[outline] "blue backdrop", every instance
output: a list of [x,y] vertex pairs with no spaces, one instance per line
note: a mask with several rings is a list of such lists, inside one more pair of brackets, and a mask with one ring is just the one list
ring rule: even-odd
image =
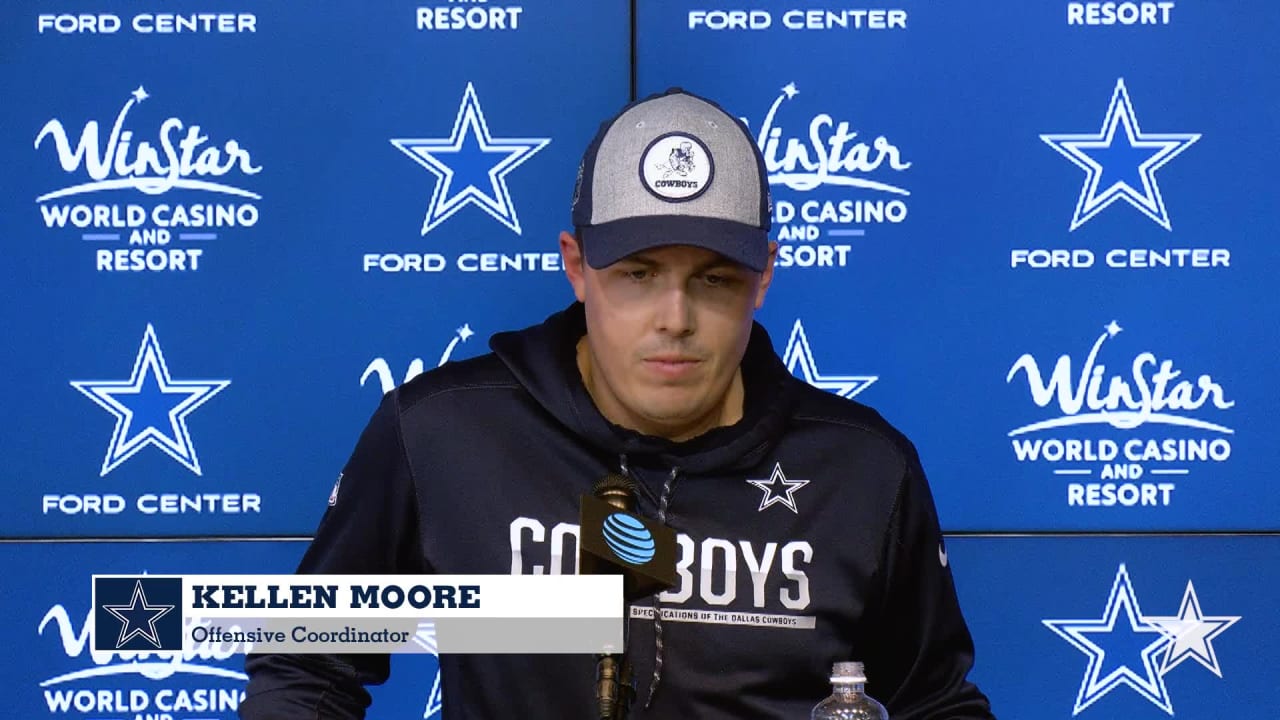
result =
[[[409,2],[173,0],[158,6],[123,0],[59,3],[7,2],[0,29],[0,216],[6,344],[0,400],[11,420],[3,444],[8,501],[0,505],[0,570],[11,578],[2,616],[14,648],[15,717],[232,717],[243,680],[233,648],[150,671],[89,653],[82,640],[92,572],[287,572],[298,560],[340,467],[381,394],[426,368],[484,352],[491,333],[536,322],[572,299],[556,254],[580,154],[600,123],[630,99],[678,85],[713,97],[749,125],[767,159],[780,252],[777,280],[760,317],[796,376],[879,409],[918,444],[954,551],[953,566],[980,651],[976,674],[1002,718],[1264,718],[1280,632],[1271,610],[1280,540],[1280,491],[1268,475],[1279,463],[1280,351],[1278,219],[1280,6],[1265,0],[1091,3],[1005,0],[990,3],[684,2]],[[405,656],[375,703],[375,717],[430,717],[439,710],[433,658]],[[1160,624],[1195,629],[1161,645]],[[123,692],[104,707],[98,690]]]

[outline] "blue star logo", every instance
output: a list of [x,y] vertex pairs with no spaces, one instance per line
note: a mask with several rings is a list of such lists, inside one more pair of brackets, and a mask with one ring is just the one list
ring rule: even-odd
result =
[[442,139],[391,139],[393,145],[435,176],[436,180],[421,231],[424,236],[467,205],[475,205],[518,234],[522,232],[507,185],[506,176],[549,143],[551,138],[493,138],[473,86],[468,83],[458,110],[450,136]]
[[819,372],[813,357],[812,351],[801,321],[797,319],[794,324],[783,355],[783,362],[792,374],[814,387],[832,392],[844,398],[853,398],[878,380],[878,376],[855,375],[851,376],[825,375]]
[[1167,649],[1174,636],[1162,624],[1142,614],[1126,566],[1120,564],[1107,604],[1100,619],[1042,620],[1043,624],[1089,657],[1089,661],[1076,699],[1073,715],[1078,714],[1119,686],[1126,685],[1166,713],[1173,715],[1171,701],[1157,657]]
[[808,484],[810,480],[791,480],[786,477],[779,463],[776,463],[769,480],[749,479],[746,482],[762,490],[764,494],[758,509],[758,513],[775,504],[781,504],[798,515],[798,510],[794,496],[795,492]]
[[1069,230],[1074,231],[1118,200],[1124,200],[1165,229],[1171,231],[1171,223],[1154,173],[1200,139],[1201,135],[1193,133],[1145,133],[1141,130],[1122,77],[1117,82],[1100,131],[1096,134],[1044,134],[1040,136],[1044,142],[1086,172],[1086,176]]
[[103,609],[120,620],[122,625],[116,648],[121,648],[135,636],[140,636],[158,649],[162,648],[155,623],[174,609],[174,605],[170,604],[148,605],[140,580],[137,580],[129,605],[102,605]]
[[201,475],[200,465],[186,423],[186,417],[230,384],[230,380],[173,380],[169,371],[152,325],[148,324],[129,379],[121,381],[101,380],[72,381],[70,385],[116,417],[116,424],[100,473],[105,476],[145,447],[153,444],[195,474]]

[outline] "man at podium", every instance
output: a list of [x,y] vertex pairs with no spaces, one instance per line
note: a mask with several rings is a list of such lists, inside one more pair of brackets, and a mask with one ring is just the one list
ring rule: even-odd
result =
[[[958,602],[929,486],[912,444],[869,407],[814,388],[789,374],[755,315],[772,283],[777,244],[769,240],[771,204],[763,160],[745,125],[708,100],[675,89],[629,105],[603,126],[584,154],[571,209],[575,233],[561,233],[558,247],[576,301],[537,326],[493,336],[488,354],[428,371],[387,394],[357,442],[298,572],[332,574],[574,573],[579,500],[604,476],[619,475],[634,484],[636,513],[675,531],[675,586],[631,605],[626,658],[635,671],[633,718],[804,718],[828,692],[832,663],[852,659],[865,664],[868,693],[885,704],[894,720],[982,720],[993,718],[986,698],[968,679],[974,648]],[[447,718],[596,718],[595,657],[571,655],[445,655],[440,658]],[[363,717],[370,700],[363,686],[383,682],[391,670],[388,656],[250,655],[248,692],[239,712],[246,720]]]

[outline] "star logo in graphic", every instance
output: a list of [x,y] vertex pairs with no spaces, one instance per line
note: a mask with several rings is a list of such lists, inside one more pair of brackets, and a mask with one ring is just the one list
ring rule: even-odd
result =
[[1151,618],[1143,616],[1126,568],[1122,563],[1119,568],[1101,619],[1042,620],[1043,624],[1089,657],[1072,715],[1078,714],[1117,687],[1125,684],[1171,716],[1173,711],[1163,674],[1157,664],[1156,657],[1167,649],[1173,638],[1170,632]]
[[436,180],[421,231],[424,236],[467,205],[475,205],[518,234],[522,232],[507,185],[506,176],[549,143],[551,138],[493,138],[473,86],[468,82],[449,137],[425,139],[391,139],[393,145],[435,176]]
[[748,479],[746,482],[762,490],[764,494],[758,509],[758,513],[775,504],[781,504],[794,513],[798,514],[794,493],[809,483],[809,480],[791,480],[786,477],[779,463],[776,463],[769,480]]
[[152,325],[148,324],[129,379],[121,381],[96,380],[72,381],[70,385],[116,417],[115,427],[99,476],[105,476],[145,447],[154,445],[197,475],[201,475],[201,468],[186,423],[189,415],[230,384],[230,380],[173,380]]
[[116,648],[121,648],[135,636],[140,636],[159,650],[162,646],[154,623],[174,609],[174,605],[167,604],[148,605],[140,580],[137,580],[129,605],[102,605],[103,609],[123,622]]
[[1160,668],[1161,673],[1167,673],[1187,659],[1193,659],[1220,678],[1222,674],[1212,640],[1240,620],[1241,616],[1205,616],[1202,612],[1193,584],[1189,580],[1181,602],[1178,615],[1174,617],[1150,617],[1149,620],[1163,627],[1173,635],[1173,640],[1169,645]]
[[[426,652],[438,656],[438,646],[435,626],[433,621],[423,621],[418,623],[416,632],[412,641]],[[437,669],[432,687],[427,699],[422,718],[427,719],[441,712],[442,706],[441,672]]]
[[1085,171],[1086,176],[1070,227],[1074,231],[1115,202],[1123,199],[1165,229],[1171,231],[1171,223],[1154,173],[1201,138],[1197,133],[1145,133],[1141,131],[1122,77],[1117,82],[1100,131],[1096,134],[1044,134],[1039,137],[1056,151]]
[[877,380],[879,376],[849,376],[823,375],[818,370],[801,321],[797,319],[794,324],[783,355],[783,362],[792,374],[802,379],[811,386],[832,392],[844,398],[852,398],[865,390]]
[[131,93],[137,103],[140,103],[150,97],[143,87],[141,85]]

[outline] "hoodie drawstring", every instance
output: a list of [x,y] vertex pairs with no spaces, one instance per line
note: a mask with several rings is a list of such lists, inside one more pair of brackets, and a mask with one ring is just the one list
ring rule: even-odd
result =
[[[645,706],[647,710],[650,706],[660,681],[663,664],[663,653],[664,647],[660,603],[660,594],[655,594],[653,598],[655,650],[654,670]],[[658,519],[660,523],[666,525],[667,513],[674,486],[680,472],[678,467],[673,467],[665,481],[660,499],[658,511]]]
[[[630,648],[630,602],[624,603],[624,610],[626,615],[623,619],[623,644],[624,652]],[[625,453],[620,453],[618,462],[620,474],[630,481],[634,482],[628,466],[627,457]],[[619,682],[630,683],[629,671],[626,673],[629,677],[621,678]],[[632,687],[631,694],[634,699],[634,687]]]
[[[649,709],[661,679],[664,645],[660,606],[660,593],[653,594],[655,651],[654,671],[644,708]],[[668,510],[675,483],[680,473],[679,466],[672,468],[663,486],[659,502],[657,519],[662,524],[666,524]],[[619,470],[622,475],[634,481],[628,466],[626,453],[619,453]],[[629,647],[629,632],[630,618],[626,618],[624,625],[624,647]]]

